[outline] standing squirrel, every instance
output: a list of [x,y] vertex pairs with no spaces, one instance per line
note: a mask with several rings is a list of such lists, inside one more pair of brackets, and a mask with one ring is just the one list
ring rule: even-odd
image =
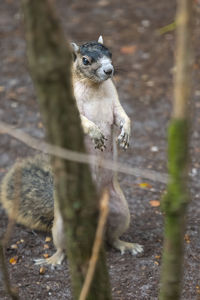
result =
[[[85,136],[85,142],[88,153],[100,156],[99,166],[91,165],[92,176],[97,188],[98,192],[102,191],[106,186],[109,191],[110,200],[109,203],[109,214],[106,229],[106,239],[109,244],[123,253],[126,251],[136,254],[142,252],[143,248],[138,244],[121,241],[119,237],[128,229],[130,221],[130,214],[127,202],[117,180],[117,178],[112,171],[101,168],[101,159],[113,159],[113,150],[117,150],[116,145],[116,141],[121,148],[127,149],[129,145],[130,131],[130,120],[123,109],[119,101],[118,95],[112,79],[114,68],[112,64],[112,55],[108,48],[103,45],[103,39],[101,35],[97,41],[89,42],[79,46],[75,43],[71,43],[73,51],[72,79],[74,94],[79,112],[83,129]],[[63,230],[63,222],[57,203],[53,187],[53,176],[49,160],[39,155],[34,158],[26,159],[21,162],[15,164],[5,176],[2,181],[1,196],[1,202],[10,217],[12,214],[16,192],[15,185],[15,175],[17,170],[19,170],[21,184],[19,187],[20,200],[18,214],[16,221],[33,229],[44,230],[52,230],[54,244],[57,250],[53,256],[47,259],[40,259],[35,263],[40,264],[46,263],[54,265],[61,264],[65,254],[65,242]],[[117,140],[114,132],[114,125],[121,130]]]

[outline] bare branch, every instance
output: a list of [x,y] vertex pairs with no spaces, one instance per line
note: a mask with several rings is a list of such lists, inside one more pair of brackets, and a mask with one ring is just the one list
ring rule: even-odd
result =
[[[0,133],[8,134],[24,143],[30,147],[43,152],[57,156],[64,159],[82,163],[90,164],[99,165],[99,157],[94,155],[90,155],[83,153],[66,149],[60,148],[62,147],[52,145],[32,137],[18,129],[15,129],[9,125],[3,122],[0,122]],[[133,168],[128,165],[124,164],[111,160],[101,160],[101,167],[106,169],[115,171],[129,175],[145,178],[153,181],[158,182],[165,184],[167,183],[167,178],[168,178],[167,174],[155,171],[151,171],[147,169],[142,170],[138,168]]]
[[8,272],[5,259],[4,251],[4,247],[2,242],[0,240],[0,264],[3,276],[5,287],[7,291],[7,292],[13,300],[19,300],[19,297],[17,293],[16,289],[11,286]]
[[192,24],[193,18],[193,0],[177,0],[177,11],[176,22],[177,26],[176,57],[176,62],[177,68],[174,83],[174,100],[172,117],[169,128],[168,139],[168,156],[169,182],[167,188],[167,192],[163,200],[163,208],[165,215],[165,231],[163,253],[161,279],[161,288],[159,298],[161,300],[178,300],[181,296],[181,284],[183,269],[184,245],[184,234],[186,214],[186,208],[189,201],[189,195],[187,186],[188,182],[189,143],[189,121],[190,108],[189,103],[191,94],[192,56],[192,32],[193,28]]
[[21,174],[21,170],[17,168],[14,180],[14,192],[15,196],[14,203],[12,210],[11,217],[9,217],[9,220],[6,231],[3,238],[0,242],[0,263],[3,275],[3,279],[6,290],[13,300],[18,300],[19,298],[17,291],[10,283],[9,274],[7,268],[5,259],[4,250],[7,245],[9,241],[15,224],[19,206],[20,200],[20,194]]
[[94,273],[96,266],[97,261],[99,256],[99,252],[101,247],[104,233],[105,226],[107,219],[109,208],[108,210],[109,195],[107,190],[104,190],[102,197],[100,201],[100,212],[99,219],[96,232],[92,253],[89,263],[89,265],[84,284],[80,295],[79,300],[85,300],[87,297],[90,286],[93,279]]
[[21,178],[21,170],[18,168],[17,167],[14,179],[14,192],[15,196],[14,201],[14,205],[13,205],[11,214],[9,218],[9,220],[6,231],[4,235],[3,242],[4,247],[6,247],[10,239],[13,229],[14,226],[16,222],[16,218],[17,218],[20,201],[20,196]]

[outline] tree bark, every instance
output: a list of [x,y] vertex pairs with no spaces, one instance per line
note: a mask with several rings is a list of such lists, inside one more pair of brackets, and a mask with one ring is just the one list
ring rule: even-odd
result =
[[178,5],[176,21],[177,27],[176,68],[174,87],[174,100],[172,120],[169,127],[168,146],[168,155],[169,181],[167,191],[162,203],[165,214],[165,231],[161,281],[160,300],[175,300],[180,299],[183,264],[183,257],[184,249],[183,245],[184,239],[185,217],[185,213],[189,197],[187,188],[188,166],[188,151],[189,129],[189,104],[191,87],[192,53],[191,55],[192,35],[192,12],[193,0],[177,0]]
[[[72,54],[60,27],[50,0],[22,0],[26,29],[29,65],[37,93],[41,111],[46,129],[47,137],[48,142],[69,149],[82,152],[85,152],[83,133],[81,126],[79,114],[75,102],[72,89],[71,76],[71,62]],[[66,230],[67,244],[67,256],[70,265],[72,286],[73,290],[73,298],[78,299],[87,270],[94,239],[98,217],[98,197],[93,183],[88,165],[83,165],[52,156],[52,164],[55,177],[55,184],[58,203],[62,214]],[[94,277],[87,299],[111,299],[108,274],[105,261],[105,256],[102,248]]]

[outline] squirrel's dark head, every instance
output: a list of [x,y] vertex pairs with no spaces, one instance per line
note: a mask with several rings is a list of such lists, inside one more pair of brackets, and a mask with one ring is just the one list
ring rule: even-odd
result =
[[106,80],[112,76],[114,72],[114,68],[112,64],[112,55],[108,48],[103,45],[103,39],[100,35],[98,42],[94,41],[88,42],[80,46],[74,43],[71,44],[73,49],[74,65],[75,71],[79,73],[82,78],[87,78],[95,82],[101,82]]

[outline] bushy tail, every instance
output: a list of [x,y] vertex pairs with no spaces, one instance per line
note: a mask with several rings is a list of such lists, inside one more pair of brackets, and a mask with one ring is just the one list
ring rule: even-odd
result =
[[24,159],[20,162],[15,163],[4,177],[1,186],[0,201],[8,215],[9,219],[15,217],[17,223],[24,225],[32,229],[47,231],[51,229],[53,223],[54,211],[53,186],[53,177],[48,157],[42,155],[38,155],[33,158]]

